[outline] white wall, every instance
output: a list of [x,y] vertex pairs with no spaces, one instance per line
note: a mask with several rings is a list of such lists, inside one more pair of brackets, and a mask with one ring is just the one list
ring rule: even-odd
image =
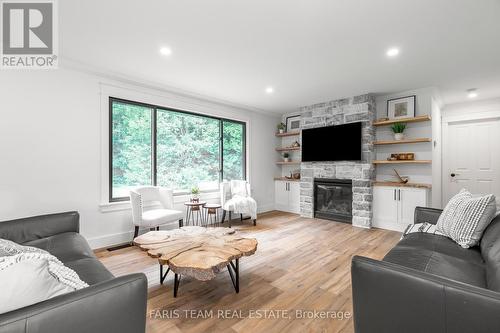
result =
[[[415,116],[431,115],[432,111],[432,101],[435,91],[432,87],[401,92],[388,95],[380,96],[376,97],[376,119],[387,117],[387,100],[395,98],[416,95],[416,103]],[[387,180],[395,177],[394,168],[402,175],[410,177],[410,182],[432,184],[432,165],[409,165],[380,165],[376,167],[376,180]],[[376,146],[376,160],[385,160],[391,153],[402,152],[414,152],[419,160],[432,160],[432,147],[431,143],[419,143],[415,144],[403,144]],[[432,138],[432,127],[430,122],[409,123],[405,131],[405,136],[409,138],[424,137]],[[393,134],[389,126],[376,127],[376,140],[393,140]]]
[[500,96],[499,98],[489,99],[484,100],[470,101],[462,103],[452,104],[445,105],[442,110],[443,119],[445,118],[461,116],[466,116],[470,115],[474,118],[481,117],[482,114],[495,113],[500,111]]
[[440,102],[437,101],[436,98],[432,98],[431,106],[432,112],[431,117],[432,115],[432,176],[431,207],[436,208],[443,208],[442,201],[442,129],[441,122],[442,114]]
[[[103,205],[103,189],[107,176],[103,170],[107,170],[105,156],[108,137],[104,134],[108,124],[103,124],[102,103],[101,93],[106,89],[120,90],[124,94],[148,96],[156,100],[166,101],[166,106],[187,108],[192,111],[217,115],[237,119],[244,119],[248,122],[249,160],[249,176],[260,211],[272,210],[274,206],[275,142],[274,131],[279,118],[235,107],[183,96],[108,79],[95,75],[67,69],[50,71],[2,71],[0,78],[0,203],[0,220],[5,220],[39,214],[76,210],[81,213],[81,232],[95,248],[123,242],[132,239],[132,226],[130,212],[121,206]],[[178,197],[176,201],[180,209],[185,198]],[[217,201],[216,195],[211,195],[212,201]]]

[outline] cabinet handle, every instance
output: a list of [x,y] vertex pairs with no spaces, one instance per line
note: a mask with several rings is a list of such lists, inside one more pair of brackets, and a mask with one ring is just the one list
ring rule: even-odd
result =
[[398,201],[401,201],[401,192],[399,188],[398,191]]
[[396,201],[396,189],[394,189],[394,201]]
[[286,183],[286,191],[290,190],[289,189],[289,183]]

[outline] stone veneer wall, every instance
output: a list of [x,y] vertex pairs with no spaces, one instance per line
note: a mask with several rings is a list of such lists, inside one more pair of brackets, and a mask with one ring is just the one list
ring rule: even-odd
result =
[[[374,168],[371,162],[374,157],[374,150],[373,143],[375,139],[375,130],[373,126],[376,111],[375,106],[375,97],[370,94],[343,99],[330,101],[300,108],[301,122],[301,128],[305,129],[363,121],[362,130],[362,162],[301,162],[300,207],[301,215],[305,217],[313,217],[313,178],[352,179],[353,189],[352,225],[371,228],[372,210],[372,200],[373,196],[371,183],[375,175]],[[343,143],[325,142],[325,149]]]

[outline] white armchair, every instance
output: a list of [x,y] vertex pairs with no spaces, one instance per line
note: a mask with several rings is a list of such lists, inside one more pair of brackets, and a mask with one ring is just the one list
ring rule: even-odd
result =
[[252,220],[254,225],[256,225],[257,213],[257,205],[255,200],[251,196],[251,190],[250,185],[247,181],[241,180],[232,180],[229,182],[225,181],[220,184],[221,204],[223,211],[222,223],[224,223],[226,212],[228,212],[229,227],[231,227],[231,214],[233,213],[240,214],[241,221],[243,219],[243,214],[249,215]]
[[[139,228],[144,227],[150,228],[150,230],[159,230],[159,226],[165,224],[179,221],[179,227],[182,227],[183,223],[183,211],[173,210],[173,191],[170,189],[154,186],[143,186],[130,191],[130,199],[132,210],[133,224],[135,225],[134,238],[138,236]],[[159,203],[162,208],[145,209],[144,205],[148,203]]]

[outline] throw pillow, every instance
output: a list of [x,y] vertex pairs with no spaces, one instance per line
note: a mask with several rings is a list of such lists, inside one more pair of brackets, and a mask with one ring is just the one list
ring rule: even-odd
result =
[[45,251],[34,247],[23,246],[8,240],[0,239],[0,281],[2,281],[2,291],[0,294],[0,313],[3,313],[44,301],[50,298],[87,287],[89,285],[82,281],[75,272],[61,263],[57,258]]
[[408,235],[414,233],[425,233],[430,234],[443,235],[442,233],[437,230],[437,225],[433,224],[427,222],[422,223],[410,224],[409,224],[405,230],[404,230],[402,235],[401,238],[402,239]]
[[437,223],[437,231],[452,239],[457,243],[464,248],[468,248],[478,244],[484,231],[494,217],[496,212],[496,205],[495,196],[492,194],[484,196],[474,196],[463,188],[459,193],[452,197],[444,209]]

